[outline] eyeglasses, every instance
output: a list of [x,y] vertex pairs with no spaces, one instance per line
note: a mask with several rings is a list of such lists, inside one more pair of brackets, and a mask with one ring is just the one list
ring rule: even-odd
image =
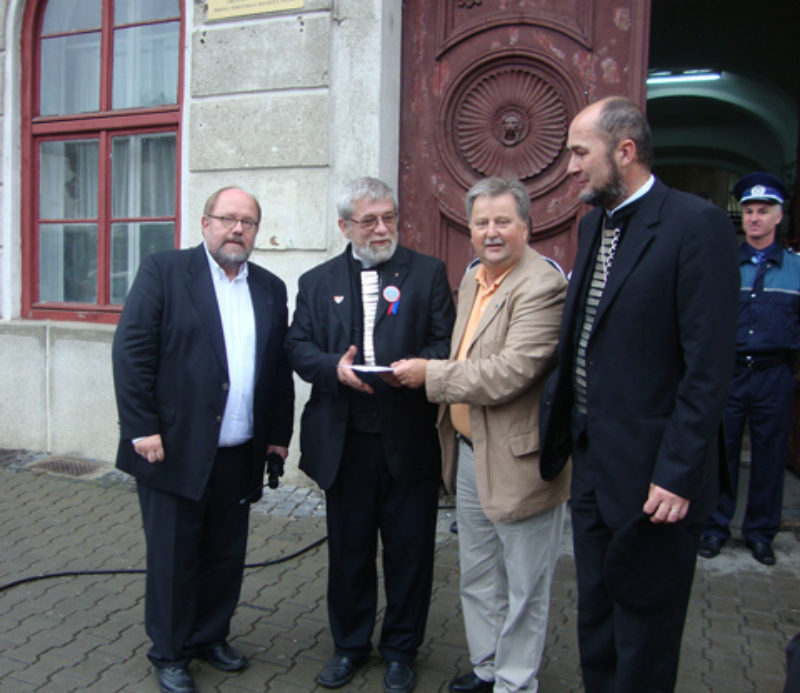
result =
[[347,220],[356,224],[364,231],[371,231],[377,228],[379,220],[388,228],[393,228],[396,224],[399,216],[395,213],[390,213],[380,216],[381,217],[369,216],[365,217],[359,220],[352,218],[347,218]]
[[243,232],[252,232],[258,228],[258,222],[248,218],[244,218],[240,219],[232,216],[224,215],[226,216],[221,216],[210,214],[206,214],[207,217],[219,220],[227,230],[233,230],[236,226],[240,222]]

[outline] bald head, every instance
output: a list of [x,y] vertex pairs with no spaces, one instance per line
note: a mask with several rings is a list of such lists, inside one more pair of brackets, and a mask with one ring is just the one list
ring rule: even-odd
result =
[[568,170],[575,178],[579,186],[579,198],[585,203],[612,209],[623,201],[646,181],[650,174],[653,151],[651,132],[644,115],[635,103],[624,97],[610,97],[590,105],[577,114],[570,125],[567,145],[571,155]]

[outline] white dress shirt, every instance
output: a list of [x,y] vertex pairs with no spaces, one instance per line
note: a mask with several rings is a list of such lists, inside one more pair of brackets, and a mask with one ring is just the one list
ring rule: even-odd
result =
[[221,320],[228,366],[229,382],[228,396],[220,431],[219,447],[235,446],[250,440],[253,434],[253,399],[255,374],[256,332],[254,310],[248,284],[248,267],[246,262],[242,264],[236,277],[231,281],[210,254],[204,242],[217,300]]

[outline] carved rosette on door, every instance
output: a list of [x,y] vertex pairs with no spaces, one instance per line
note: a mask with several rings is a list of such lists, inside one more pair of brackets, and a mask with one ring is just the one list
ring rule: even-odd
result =
[[403,58],[399,186],[403,243],[446,260],[451,285],[456,288],[473,254],[464,207],[464,194],[475,182],[489,175],[519,178],[529,191],[532,204],[532,245],[570,269],[576,246],[576,225],[582,211],[575,185],[567,171],[566,137],[570,119],[588,103],[606,95],[623,93],[643,102],[650,0],[403,0]]
[[[460,189],[466,190],[483,177],[496,175],[523,180],[535,201],[566,182],[564,159],[569,115],[579,109],[580,86],[572,83],[544,56],[531,51],[496,52],[492,57],[476,61],[455,78],[443,97],[437,140],[441,161]],[[536,236],[561,226],[575,215],[576,199],[564,209],[535,220]],[[447,209],[447,197],[439,197],[443,212],[466,230],[466,221],[459,207]]]
[[[517,64],[506,66],[489,66],[463,84],[447,109],[453,135],[449,140],[460,159],[477,176],[503,175],[527,179],[541,173],[555,161],[564,146],[567,118],[565,106],[556,90],[526,65]],[[459,177],[464,167],[454,167],[453,172]]]

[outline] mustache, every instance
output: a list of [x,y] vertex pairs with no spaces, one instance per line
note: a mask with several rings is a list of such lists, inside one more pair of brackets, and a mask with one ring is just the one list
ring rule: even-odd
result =
[[505,245],[505,242],[501,239],[488,239],[484,241],[483,245],[484,247],[495,246],[500,246]]

